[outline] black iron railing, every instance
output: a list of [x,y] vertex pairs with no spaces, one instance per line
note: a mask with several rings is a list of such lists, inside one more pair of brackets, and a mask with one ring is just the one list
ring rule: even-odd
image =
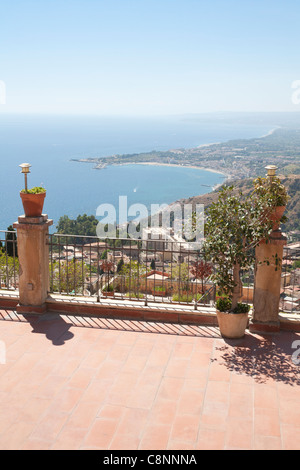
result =
[[70,235],[55,234],[49,236],[50,270],[50,293],[56,293],[72,296],[86,296],[93,297],[98,301],[107,297],[122,300],[141,300],[145,305],[149,302],[189,304],[194,306],[195,310],[201,304],[210,305],[215,299],[215,288],[209,278],[214,268],[206,261],[205,253],[192,244],[167,240],[149,240],[112,238],[108,239],[100,239],[96,237],[86,237]]
[[17,240],[16,231],[0,230],[0,290],[17,290],[19,286],[19,264],[17,246]]
[[282,263],[282,271],[281,286],[280,303],[279,307],[282,312],[296,313],[300,313],[300,242],[298,250],[293,248],[286,247],[284,251],[284,255]]

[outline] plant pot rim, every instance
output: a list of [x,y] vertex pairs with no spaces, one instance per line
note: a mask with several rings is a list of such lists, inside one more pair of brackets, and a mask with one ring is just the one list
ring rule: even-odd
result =
[[21,190],[20,193],[20,195],[25,196],[37,196],[46,195],[46,190],[42,192],[35,193],[25,192]]
[[249,315],[249,312],[239,312],[227,311],[223,311],[216,309],[217,314],[218,313],[225,314],[231,315],[229,314],[236,315]]

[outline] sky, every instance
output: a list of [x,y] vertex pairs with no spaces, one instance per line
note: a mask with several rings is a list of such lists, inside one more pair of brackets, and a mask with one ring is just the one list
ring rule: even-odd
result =
[[215,112],[243,112],[300,111],[300,4],[298,0],[75,0],[0,0],[0,113],[92,114],[105,115],[168,115]]

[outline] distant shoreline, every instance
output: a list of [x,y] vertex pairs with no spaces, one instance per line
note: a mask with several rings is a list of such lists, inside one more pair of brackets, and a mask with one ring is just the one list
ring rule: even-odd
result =
[[[187,168],[210,172],[212,173],[224,175],[226,181],[234,176],[223,171],[210,168],[206,167],[202,167],[194,165],[190,165],[170,163],[160,163],[155,161],[153,162],[127,162],[109,163],[107,166],[117,166],[138,165],[161,166],[170,167]],[[95,161],[86,159],[71,159],[74,161],[81,163],[95,163]],[[103,168],[99,168],[95,167],[95,169],[102,170]],[[204,146],[213,145],[215,144],[206,144]],[[106,167],[105,164],[104,168]]]
[[[74,159],[74,161],[90,163],[96,163],[95,169],[101,170],[109,166],[139,165],[163,166],[168,167],[188,168],[197,170],[206,171],[224,176],[223,181],[218,184],[210,186],[213,191],[220,187],[225,183],[235,178],[235,173],[226,172],[223,170],[219,170],[212,168],[194,165],[184,164],[184,162],[180,163],[162,163],[155,161],[129,161],[123,162],[119,160],[118,162],[111,161],[108,163],[105,162],[105,158],[103,156],[101,159],[102,163],[97,165],[97,158],[89,159],[90,158],[82,159]],[[281,126],[276,126],[271,129],[265,134],[261,136],[256,138],[248,139],[249,140],[258,139],[262,139],[266,137],[270,136],[277,130],[281,128]],[[193,148],[197,149],[206,148],[222,144],[222,142],[212,142],[210,143],[201,144]],[[120,155],[116,155],[116,157],[120,158]],[[183,150],[189,150],[188,148]]]
[[[127,162],[125,163],[115,163],[108,165],[111,166],[117,166],[134,165],[138,165],[161,166],[170,167],[187,168],[194,169],[198,170],[205,171],[221,175],[224,175],[224,180],[221,182],[217,184],[213,185],[207,185],[207,187],[211,187],[212,189],[208,192],[214,191],[220,187],[234,176],[232,175],[223,171],[221,171],[209,168],[197,166],[178,164],[165,163],[151,162]],[[210,144],[208,145],[212,145],[214,144]]]
[[271,135],[278,129],[283,128],[280,126],[276,126],[276,127],[272,129],[267,133],[260,137],[259,137],[260,139],[263,138],[267,137]]
[[[195,169],[204,171],[208,171],[213,173],[220,174],[224,175],[227,179],[233,176],[223,171],[221,171],[205,167],[196,166],[190,165],[165,163],[149,162],[133,162],[131,163],[125,163],[128,164],[149,165],[156,166],[162,166],[173,167],[186,168]],[[208,144],[211,145],[213,144]]]

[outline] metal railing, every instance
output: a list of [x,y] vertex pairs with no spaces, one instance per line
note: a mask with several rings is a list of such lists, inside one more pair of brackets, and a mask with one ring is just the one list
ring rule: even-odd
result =
[[300,250],[292,250],[287,247],[284,251],[284,255],[282,263],[281,291],[280,298],[280,302],[279,307],[282,312],[293,313],[300,313]]
[[[206,259],[204,251],[184,242],[164,240],[145,240],[126,238],[114,238],[100,239],[96,237],[59,234],[52,234],[48,236],[49,254],[50,292],[70,296],[81,296],[94,298],[98,302],[106,298],[122,300],[141,301],[145,306],[149,302],[191,305],[196,310],[200,305],[213,306],[216,298],[216,289],[209,276],[215,269]],[[280,303],[280,312],[300,313],[300,250],[292,250],[286,247],[283,255]],[[0,290],[19,290],[19,262],[16,230],[0,230]],[[241,273],[243,288],[243,302],[253,304],[254,268]]]
[[17,290],[19,287],[19,264],[17,248],[17,237],[15,231],[0,230],[0,290]]
[[60,234],[49,235],[49,244],[50,292],[70,296],[85,296],[92,297],[100,303],[102,299],[109,298],[122,300],[139,301],[146,305],[150,302],[183,304],[193,306],[195,310],[200,305],[211,305],[215,300],[215,288],[208,275],[213,271],[213,267],[206,261],[204,252],[184,242],[178,242],[162,240],[147,240],[124,238],[118,238],[100,239],[96,237],[79,236]]

